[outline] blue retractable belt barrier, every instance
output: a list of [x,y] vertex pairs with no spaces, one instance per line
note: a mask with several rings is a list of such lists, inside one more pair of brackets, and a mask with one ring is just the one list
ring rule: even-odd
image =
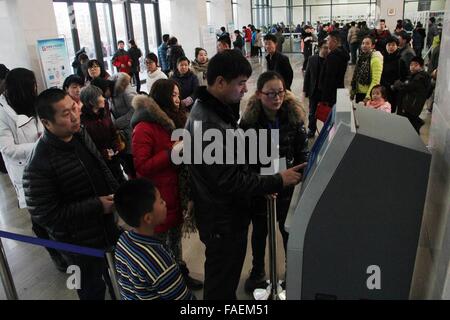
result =
[[42,239],[34,237],[17,234],[0,230],[0,238],[4,238],[17,241],[31,244],[68,252],[90,256],[94,257],[103,258],[105,257],[105,253],[103,250],[85,247],[75,245],[71,244],[63,243],[51,240]]

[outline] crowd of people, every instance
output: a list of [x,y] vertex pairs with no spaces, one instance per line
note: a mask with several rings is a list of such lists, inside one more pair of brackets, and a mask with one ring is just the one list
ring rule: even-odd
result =
[[[348,64],[355,64],[350,90],[352,98],[370,108],[406,116],[418,133],[423,122],[419,116],[432,91],[432,79],[436,80],[439,33],[433,28],[434,20],[430,19],[429,33],[425,36],[418,24],[412,37],[399,24],[392,34],[381,20],[376,30],[368,30],[366,23],[351,23],[346,30],[339,25],[323,24],[316,36],[314,27],[307,25],[301,28],[304,58],[304,96],[309,99],[309,113],[307,117],[298,93],[291,91],[294,75],[288,56],[282,53],[283,31],[281,27],[264,35],[252,25],[234,31],[234,43],[224,27],[217,39],[217,52],[210,60],[205,49],[196,47],[193,61],[189,60],[177,39],[166,34],[156,53],[146,53],[147,93],[140,90],[139,68],[142,52],[131,39],[128,52],[123,41],[118,41],[118,49],[112,61],[118,72],[110,76],[100,60],[91,60],[83,53],[77,56],[75,73],[67,78],[61,88],[50,88],[38,94],[36,79],[32,71],[22,68],[9,69],[0,64],[0,150],[8,173],[17,193],[19,207],[29,210],[34,233],[41,238],[101,249],[115,247],[116,267],[121,297],[115,297],[105,260],[48,249],[49,254],[59,270],[65,271],[68,265],[78,265],[82,271],[79,299],[104,299],[107,287],[112,298],[133,299],[196,299],[191,290],[204,288],[204,299],[235,299],[246,251],[249,223],[253,225],[251,243],[253,259],[251,272],[245,284],[246,292],[265,286],[266,197],[276,197],[280,230],[285,250],[289,236],[284,227],[293,188],[302,178],[301,170],[308,160],[308,139],[315,136],[317,129],[317,112],[319,108],[331,108],[336,102],[337,88],[343,88]],[[174,130],[185,128],[193,140],[197,133],[196,122],[201,122],[205,128],[224,132],[229,129],[279,130],[279,153],[286,161],[286,170],[270,176],[259,175],[264,164],[175,164],[170,155],[189,148],[183,140],[171,141]],[[206,248],[204,283],[191,277],[183,258],[182,237],[187,230],[197,230]],[[253,72],[248,57],[261,55],[264,46],[267,70],[258,77],[255,91],[241,114],[240,103],[247,90],[247,81]],[[426,72],[422,55],[425,45],[432,47],[430,63]],[[312,51],[315,41],[319,51]],[[131,87],[133,77],[137,88]]]

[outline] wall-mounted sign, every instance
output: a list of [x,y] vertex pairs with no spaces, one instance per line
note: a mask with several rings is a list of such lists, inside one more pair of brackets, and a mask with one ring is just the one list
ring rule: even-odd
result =
[[66,43],[64,38],[58,38],[56,39],[51,39],[37,40],[37,45],[38,53],[46,87],[46,88],[57,87],[61,88],[66,77],[72,73]]
[[388,16],[394,16],[396,13],[396,9],[394,8],[389,8],[388,11]]

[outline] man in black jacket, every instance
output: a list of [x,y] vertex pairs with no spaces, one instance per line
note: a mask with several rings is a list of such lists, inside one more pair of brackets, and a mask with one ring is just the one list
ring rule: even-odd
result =
[[330,53],[325,60],[320,77],[319,84],[319,88],[321,92],[321,102],[325,102],[331,107],[336,103],[337,95],[337,88],[344,88],[344,80],[347,67],[347,63],[349,59],[349,53],[342,48],[340,35],[338,31],[332,31],[328,37],[327,42]]
[[[23,183],[27,203],[33,219],[47,230],[51,238],[57,241],[95,248],[104,249],[115,244],[119,233],[114,221],[112,195],[119,186],[85,129],[80,127],[80,113],[75,103],[64,91],[57,89],[47,89],[39,95],[36,107],[37,113],[46,130],[38,142],[24,171]],[[67,253],[65,256],[69,265],[79,266],[81,273],[81,288],[77,290],[80,300],[104,299],[106,282],[113,298],[106,262],[102,259]]]
[[291,86],[293,81],[293,71],[288,57],[277,51],[277,42],[278,40],[276,36],[272,34],[267,34],[264,38],[264,42],[265,48],[268,53],[266,57],[267,63],[267,71],[274,71],[280,74],[284,79],[287,90],[291,90]]
[[329,53],[329,51],[327,43],[322,41],[318,44],[319,49],[319,53],[309,58],[305,74],[303,90],[305,97],[309,98],[309,105],[308,138],[314,137],[317,129],[317,122],[316,115],[317,106],[321,98],[321,93],[319,87],[319,80],[322,68],[324,64],[325,60]]
[[[233,164],[214,163],[208,166],[202,158],[201,163],[188,165],[192,183],[192,195],[194,202],[194,212],[201,241],[206,245],[206,253],[204,291],[204,299],[236,299],[235,292],[238,285],[247,247],[247,235],[250,218],[250,200],[252,196],[276,193],[282,191],[283,187],[297,184],[301,178],[301,174],[297,172],[302,166],[297,166],[273,176],[261,176],[250,171],[247,165],[237,164],[237,155],[234,151],[232,155]],[[245,57],[233,50],[228,50],[217,54],[210,60],[207,75],[208,87],[199,87],[198,98],[191,111],[186,127],[191,136],[191,142],[202,138],[205,130],[219,132],[225,135],[226,130],[234,130],[238,128],[237,119],[234,115],[231,106],[239,103],[247,90],[246,83],[252,72],[251,66]],[[193,156],[203,155],[203,150],[211,144],[208,142],[203,142],[200,150],[193,146],[190,149]],[[223,143],[219,145],[225,156],[229,151],[230,147]]]

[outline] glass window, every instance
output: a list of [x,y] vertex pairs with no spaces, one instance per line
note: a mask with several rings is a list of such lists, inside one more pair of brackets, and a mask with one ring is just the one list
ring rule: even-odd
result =
[[297,26],[299,23],[300,25],[305,21],[304,16],[304,8],[302,7],[293,7],[293,16],[292,18],[294,26]]
[[287,5],[287,1],[285,0],[272,0],[272,5],[273,7],[278,6],[285,6]]
[[79,36],[80,44],[81,48],[85,47],[87,55],[91,59],[95,59],[96,55],[93,35],[92,26],[90,16],[89,3],[74,3],[74,7],[76,22],[77,27]]
[[325,23],[329,22],[330,20],[331,6],[311,6],[311,15],[310,19],[315,22],[319,21]]
[[238,19],[238,4],[234,1],[232,2],[233,18],[233,22],[235,26],[236,29],[238,29],[239,25],[240,25]]
[[[141,5],[139,4],[131,4],[131,9],[133,25],[134,39],[138,48],[139,48],[144,56],[145,53],[145,46],[143,28]],[[145,58],[144,60],[141,56],[140,63],[140,76],[141,80],[146,79],[146,68],[144,62]]]
[[111,75],[114,71],[111,60],[114,53],[114,46],[111,25],[111,20],[109,8],[108,4],[101,3],[97,3],[96,6],[99,25],[100,35],[104,66]]
[[371,13],[371,7],[367,4],[353,4],[351,5],[333,5],[332,11],[333,15],[332,21],[333,20],[340,22],[347,23],[353,21],[362,20],[367,21],[370,26],[371,22],[369,16]]
[[63,36],[66,40],[66,44],[68,49],[70,61],[73,61],[75,54],[73,39],[71,30],[72,26],[69,17],[69,13],[67,3],[62,3],[57,2],[53,3],[55,14],[57,24],[58,36]]
[[125,20],[124,6],[123,3],[117,3],[113,4],[113,11],[115,26],[117,41],[121,40],[125,42],[127,41],[127,32]]
[[285,25],[287,22],[286,11],[286,7],[281,7],[283,8],[272,8],[272,22],[275,23],[279,23],[283,22]]
[[327,4],[331,4],[331,0],[306,0],[306,5],[318,5]]
[[154,8],[153,4],[145,4],[145,9],[147,28],[148,37],[149,49],[152,53],[157,51],[157,47],[156,30],[154,18]]

